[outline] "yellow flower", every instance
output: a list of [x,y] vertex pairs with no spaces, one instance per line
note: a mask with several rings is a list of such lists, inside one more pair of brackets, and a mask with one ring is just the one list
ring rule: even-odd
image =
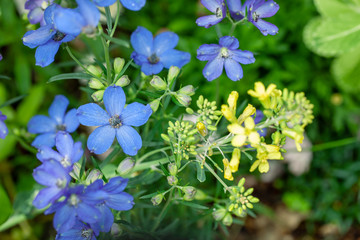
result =
[[227,103],[228,101],[228,105],[222,105],[221,110],[221,111],[227,120],[231,122],[236,122],[236,110],[237,100],[239,95],[238,92],[234,91],[232,91],[228,98]]
[[262,144],[257,147],[257,159],[252,165],[249,172],[253,172],[256,168],[258,168],[260,173],[265,173],[269,171],[269,165],[268,160],[271,159],[278,160],[283,159],[280,152],[279,153],[280,148],[279,146],[273,145]]
[[293,128],[295,129],[292,129],[286,128],[282,130],[282,132],[284,135],[289,137],[295,140],[296,147],[298,152],[301,152],[302,150],[302,148],[300,144],[302,144],[304,138],[303,134],[304,130],[301,126],[298,125]]
[[240,162],[241,154],[240,149],[236,148],[233,151],[231,160],[230,161],[230,168],[232,173],[233,171],[233,173],[238,171],[238,167]]
[[261,82],[256,82],[254,88],[254,90],[248,90],[248,94],[256,98],[258,98],[263,105],[266,109],[270,108],[270,97],[273,92],[276,88],[276,85],[274,84],[270,84],[266,90],[265,87],[263,83]]
[[229,124],[228,127],[229,132],[235,134],[234,138],[232,140],[232,145],[236,147],[240,147],[244,145],[246,141],[249,141],[252,146],[257,146],[260,142],[260,137],[259,133],[255,130],[255,123],[253,117],[249,117],[245,119],[244,123],[245,127],[242,127],[240,124],[236,123]]
[[223,159],[224,171],[224,178],[231,181],[234,179],[232,175],[231,167],[230,166],[229,162],[227,158],[225,158]]
[[205,124],[201,122],[198,122],[196,125],[196,127],[200,134],[204,137],[207,135],[207,130]]
[[242,124],[246,118],[250,117],[251,115],[255,114],[256,110],[256,108],[252,106],[254,105],[248,104],[246,108],[245,108],[243,112],[239,117],[237,121],[240,124]]

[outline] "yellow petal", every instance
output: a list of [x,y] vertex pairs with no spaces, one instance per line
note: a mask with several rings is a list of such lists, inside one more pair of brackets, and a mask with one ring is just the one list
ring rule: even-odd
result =
[[268,159],[272,159],[277,160],[282,159],[281,153],[279,152],[275,152],[273,153],[269,153],[267,156]]
[[269,144],[265,144],[267,145],[264,145],[266,149],[267,152],[270,153],[274,153],[279,152],[280,148],[279,146]]
[[225,105],[222,105],[221,110],[222,113],[228,121],[232,122],[236,122],[237,120],[235,116],[235,113],[230,110],[229,106]]
[[249,103],[245,109],[244,109],[243,113],[239,116],[238,121],[239,124],[242,124],[246,118],[252,115],[256,112],[256,108],[254,107],[250,104]]
[[252,165],[249,171],[252,172],[259,166],[260,162],[260,160],[256,160]]
[[246,135],[237,135],[235,136],[234,136],[231,142],[233,146],[238,147],[240,147],[244,145],[247,138]]
[[269,171],[269,165],[268,161],[261,161],[259,165],[259,172],[261,173],[265,173]]
[[258,98],[259,97],[259,93],[258,95],[254,90],[249,90],[247,91],[248,95],[249,95],[253,97]]
[[252,145],[256,146],[256,145],[260,143],[260,136],[258,132],[254,131],[252,131],[249,135],[248,137],[251,144]]
[[230,168],[228,159],[224,158],[223,160],[224,170],[224,178],[228,180],[232,181],[233,179],[232,173]]
[[228,125],[228,127],[227,127],[229,132],[234,134],[238,134],[243,135],[245,134],[245,129],[243,127],[236,123],[235,123]]
[[228,98],[227,102],[228,102],[229,107],[232,112],[236,112],[236,105],[239,95],[237,91],[232,91]]
[[254,88],[257,94],[261,95],[265,94],[265,87],[263,83],[261,82],[256,82]]
[[274,84],[270,84],[266,90],[266,94],[269,95],[276,89],[276,85]]
[[230,168],[232,172],[236,172],[238,169],[238,168],[240,161],[241,154],[240,149],[236,148],[233,151],[231,160],[229,166],[230,164]]
[[252,117],[248,117],[247,119],[246,117],[244,124],[246,129],[251,129],[251,130],[255,128],[255,123],[253,118]]

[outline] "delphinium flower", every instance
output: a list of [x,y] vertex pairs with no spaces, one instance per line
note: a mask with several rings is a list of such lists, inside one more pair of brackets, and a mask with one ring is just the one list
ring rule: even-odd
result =
[[38,167],[34,169],[33,176],[36,182],[47,187],[41,190],[40,191],[32,203],[35,207],[40,209],[46,207],[50,203],[52,203],[62,196],[62,195],[66,193],[66,189],[69,183],[71,178],[68,171],[58,162],[54,160],[43,161],[43,164]]
[[79,124],[76,114],[76,109],[72,109],[66,113],[66,110],[69,103],[68,99],[62,95],[57,95],[51,105],[48,111],[50,117],[42,115],[37,115],[30,119],[28,123],[28,130],[30,133],[39,134],[32,143],[32,146],[39,148],[40,146],[45,145],[52,148],[55,144],[55,139],[57,131],[65,131],[69,133],[73,132],[78,128]]
[[72,35],[68,35],[62,32],[55,29],[53,22],[54,12],[59,9],[63,8],[57,4],[53,4],[47,8],[44,13],[44,18],[45,24],[38,29],[29,31],[24,35],[23,40],[23,44],[31,48],[37,48],[35,53],[36,65],[43,67],[47,66],[52,63],[61,43],[66,42],[73,40],[76,36]]
[[54,0],[27,0],[25,3],[25,9],[29,10],[28,17],[28,19],[31,24],[35,24],[40,23],[41,27],[42,26],[46,24],[44,18],[44,12],[47,7],[52,4]]
[[69,133],[63,131],[59,131],[56,135],[55,141],[55,145],[58,151],[53,150],[51,147],[44,145],[40,146],[38,150],[37,157],[41,162],[52,159],[57,161],[63,165],[63,167],[70,171],[74,163],[79,161],[83,154],[83,150],[82,147],[81,142],[74,143],[73,139]]
[[250,64],[255,62],[255,59],[253,55],[250,51],[245,51],[239,50],[239,41],[235,37],[225,36],[219,39],[219,45],[215,44],[207,44],[201,45],[197,51],[197,58],[202,61],[209,61],[206,65],[203,70],[203,75],[209,82],[219,77],[222,74],[224,66],[227,75],[231,80],[235,81],[240,80],[243,76],[243,72],[242,68],[240,64]]
[[[146,1],[147,0],[120,0],[121,4],[126,8],[133,11],[139,11],[145,5]],[[102,7],[111,5],[117,1],[118,0],[94,0],[95,4]]]
[[246,11],[245,6],[247,5],[242,5],[241,0],[227,0],[227,4],[228,6],[229,12],[232,18],[237,21],[242,20],[246,15]]
[[7,117],[7,116],[2,114],[0,110],[0,138],[4,139],[7,135],[8,133],[8,129],[5,123],[4,122],[5,119],[6,121]]
[[86,126],[99,126],[90,135],[87,142],[87,146],[90,151],[97,154],[103,153],[110,148],[116,135],[117,140],[125,153],[129,155],[136,155],[138,150],[142,147],[142,141],[140,136],[132,126],[135,127],[141,126],[147,122],[152,112],[150,105],[145,105],[135,102],[128,105],[124,108],[126,100],[125,94],[122,88],[118,86],[109,86],[104,93],[103,99],[106,110],[105,112],[98,104],[90,103],[79,107],[77,111],[77,115],[80,123]]
[[60,233],[58,233],[55,239],[56,240],[96,240],[96,236],[95,236],[94,232],[89,225],[84,223],[81,221],[77,219],[77,220],[73,227],[67,231]]
[[226,8],[225,1],[223,0],[201,0],[202,5],[204,5],[207,9],[213,13],[214,13],[214,15],[204,16],[201,17],[196,20],[196,24],[199,26],[204,26],[202,27],[208,28],[220,22],[225,18],[226,14]]
[[174,49],[178,42],[179,38],[175,33],[171,32],[164,32],[159,34],[153,39],[152,33],[143,27],[138,27],[131,35],[131,43],[135,51],[131,54],[131,58],[133,58],[135,63],[141,66],[141,71],[147,75],[158,74],[164,67],[168,69],[172,66],[176,66],[180,68],[189,62],[191,57],[189,53],[180,51]]

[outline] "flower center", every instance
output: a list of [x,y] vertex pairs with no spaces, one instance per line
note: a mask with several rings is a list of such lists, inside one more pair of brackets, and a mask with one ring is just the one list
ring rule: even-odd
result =
[[159,62],[160,60],[156,54],[154,53],[149,57],[147,58],[150,63],[155,64]]
[[70,158],[67,156],[66,156],[59,162],[61,163],[63,167],[67,168],[67,167],[71,166]]
[[257,22],[259,18],[259,15],[255,12],[252,13],[253,21]]
[[109,119],[109,121],[110,125],[114,128],[118,128],[122,126],[122,123],[118,115],[115,115]]
[[60,188],[65,188],[66,186],[66,180],[64,179],[57,179],[56,184],[57,187]]
[[81,237],[85,239],[90,239],[93,231],[91,230],[93,229],[89,229],[83,228],[81,233]]
[[76,194],[72,194],[70,197],[70,199],[68,201],[70,205],[77,207],[77,206],[80,202],[80,200]]
[[64,33],[57,31],[53,37],[53,40],[57,42],[63,40],[63,39],[66,35]]
[[228,49],[226,47],[222,47],[220,50],[220,53],[223,58],[228,58],[230,54],[229,53]]
[[218,7],[219,8],[216,8],[215,14],[217,18],[222,18],[223,16],[222,9]]

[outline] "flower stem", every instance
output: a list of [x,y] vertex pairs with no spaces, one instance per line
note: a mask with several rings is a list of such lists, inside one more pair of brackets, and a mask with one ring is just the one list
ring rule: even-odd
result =
[[153,232],[157,229],[163,218],[164,218],[165,212],[167,209],[169,205],[172,200],[173,191],[174,189],[172,188],[169,194],[169,197],[166,202],[156,221],[154,225],[151,230]]
[[228,186],[227,185],[215,172],[206,162],[204,162],[204,166],[208,169],[210,173],[212,173],[215,178],[224,186],[224,190],[226,191],[228,190]]
[[99,23],[98,27],[100,34],[101,39],[104,50],[105,59],[106,63],[107,75],[107,82],[111,84],[112,80],[111,79],[111,73],[112,67],[110,62],[109,45],[106,41],[104,37],[102,36],[103,30],[101,25]]

